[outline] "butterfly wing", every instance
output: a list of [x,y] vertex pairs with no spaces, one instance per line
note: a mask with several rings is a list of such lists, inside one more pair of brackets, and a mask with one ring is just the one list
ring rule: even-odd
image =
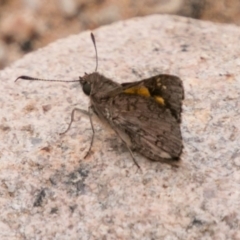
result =
[[114,97],[112,108],[112,121],[115,126],[123,131],[130,137],[132,149],[137,151],[151,160],[169,162],[176,161],[178,160],[183,148],[180,126],[182,101],[183,97],[183,89],[181,80],[177,77],[166,75],[159,75],[136,83],[126,83],[122,84],[123,92]]
[[[123,83],[122,86],[123,90],[127,93],[132,94],[155,98],[156,101],[163,104],[171,111],[173,115],[179,122],[181,121],[182,101],[184,97],[184,91],[181,79],[176,76],[163,74],[161,74],[156,76],[140,81],[136,83]],[[140,93],[144,92],[144,88],[148,93],[142,94]]]
[[[160,161],[171,163],[178,160],[183,148],[180,127],[182,99],[183,99],[183,89],[181,80],[177,77],[169,75],[159,75],[138,82],[118,84],[108,79],[104,79],[91,91],[95,94],[90,95],[92,106],[94,111],[99,117],[110,125],[121,137],[124,135],[128,137],[128,146],[133,150],[137,151],[151,160]],[[112,86],[106,91],[98,91],[100,86],[106,90],[105,86],[109,86],[109,80]]]

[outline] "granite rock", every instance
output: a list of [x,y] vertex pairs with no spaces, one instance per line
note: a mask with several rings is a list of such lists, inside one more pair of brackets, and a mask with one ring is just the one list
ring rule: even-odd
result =
[[95,55],[89,31],[60,40],[26,56],[0,72],[1,87],[0,138],[0,212],[0,239],[195,239],[239,239],[240,211],[240,81],[240,51],[239,46],[240,28],[236,26],[210,23],[181,17],[162,15],[153,15],[120,22],[94,30],[99,56],[99,72],[118,82],[135,81],[161,73],[177,75],[183,80],[185,91],[181,126],[184,146],[181,165],[178,169],[158,162],[152,162],[142,156],[135,154],[142,171],[137,170],[128,152],[113,132],[94,119],[96,134],[91,154],[87,159],[83,159],[91,138],[91,128],[88,118],[77,113],[72,127],[65,135],[58,135],[68,127],[72,108],[76,107],[87,109],[89,100],[83,93],[78,83],[63,83],[24,81],[13,82],[20,75],[27,75],[50,79],[73,79],[95,70]]

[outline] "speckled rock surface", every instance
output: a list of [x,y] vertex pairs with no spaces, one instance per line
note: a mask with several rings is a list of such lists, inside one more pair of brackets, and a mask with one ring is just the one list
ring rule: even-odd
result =
[[96,135],[91,155],[87,159],[83,159],[91,137],[91,130],[88,118],[78,113],[69,132],[61,136],[57,133],[65,130],[70,120],[71,110],[76,106],[87,110],[88,100],[77,83],[56,83],[20,81],[14,84],[15,78],[20,75],[26,75],[58,79],[76,79],[85,73],[94,71],[95,65],[94,50],[88,32],[58,41],[38,51],[28,55],[0,73],[1,84],[0,141],[0,239],[189,239],[239,239],[240,209],[240,53],[239,45],[240,27],[216,24],[178,17],[156,15],[143,18],[138,18],[100,28],[94,31],[97,43],[99,58],[99,72],[119,82],[134,81],[161,73],[167,73],[177,75],[184,81],[185,95],[181,125],[184,145],[181,168],[176,169],[164,164],[152,162],[137,154],[135,155],[142,171],[138,171],[127,151],[112,131],[94,120]]

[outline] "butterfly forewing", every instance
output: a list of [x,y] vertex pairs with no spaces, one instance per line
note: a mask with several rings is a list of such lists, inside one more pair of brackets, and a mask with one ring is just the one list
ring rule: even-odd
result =
[[181,79],[176,76],[170,75],[161,74],[147,79],[145,79],[136,83],[123,83],[122,85],[124,90],[126,91],[127,89],[135,87],[136,88],[141,87],[142,89],[143,85],[149,92],[149,96],[150,96],[166,107],[169,108],[172,113],[176,118],[179,122],[181,119],[181,113],[182,101],[184,97],[184,92]]

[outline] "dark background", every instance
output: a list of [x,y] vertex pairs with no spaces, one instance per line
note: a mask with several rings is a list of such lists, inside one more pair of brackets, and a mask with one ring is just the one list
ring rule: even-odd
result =
[[75,34],[88,29],[92,29],[117,21],[139,16],[144,16],[152,14],[162,14],[160,13],[174,14],[188,17],[216,22],[240,24],[240,0],[220,0],[216,1],[210,0],[123,0],[119,1],[109,0],[0,0],[0,70],[7,66],[12,62],[20,58],[25,54],[56,40],[56,39],[65,37],[71,34]]

